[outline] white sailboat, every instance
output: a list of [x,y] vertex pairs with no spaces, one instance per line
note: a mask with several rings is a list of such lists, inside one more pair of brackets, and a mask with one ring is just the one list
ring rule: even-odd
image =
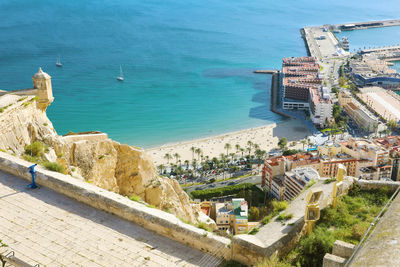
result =
[[125,81],[124,80],[123,74],[122,67],[120,64],[120,74],[117,78],[117,80],[121,81]]
[[62,67],[62,64],[60,60],[60,56],[59,55],[56,63],[57,68],[58,67]]

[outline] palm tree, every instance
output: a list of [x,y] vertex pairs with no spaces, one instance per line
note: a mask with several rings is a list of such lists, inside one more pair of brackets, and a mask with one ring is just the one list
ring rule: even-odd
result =
[[223,178],[225,178],[225,170],[226,158],[225,154],[221,153],[220,155],[221,161],[222,165],[221,163],[223,170]]
[[198,160],[194,159],[192,160],[192,164],[194,172],[197,170],[197,161]]
[[252,149],[253,143],[252,141],[248,141],[247,143],[248,147],[247,150],[249,153],[249,157]]
[[228,143],[226,143],[224,147],[225,148],[227,152],[226,155],[228,156],[229,149],[231,149],[231,145]]
[[194,154],[196,150],[196,148],[192,146],[190,149],[192,152],[192,161],[194,158]]
[[307,142],[307,141],[303,139],[302,141],[301,139],[301,142],[303,146],[303,151],[305,146],[305,145]]
[[229,154],[231,157],[232,163],[234,160],[235,153],[231,153]]
[[163,174],[163,170],[165,170],[165,166],[162,164],[161,163],[158,167],[159,171],[160,169],[160,174]]
[[164,156],[165,159],[167,159],[167,163],[169,164],[169,162],[172,157],[169,153],[166,153]]
[[256,156],[258,160],[258,167],[260,167],[261,163],[261,159],[263,159],[264,155],[265,157],[266,151],[258,149],[255,151]]
[[258,144],[254,144],[254,148],[255,150],[260,149],[260,146]]
[[240,148],[241,154],[242,159],[243,157],[243,156],[245,149],[244,148]]
[[176,160],[176,164],[178,164],[178,160],[180,157],[181,156],[177,153],[176,153],[172,156],[174,156]]
[[251,151],[252,150],[251,147],[247,147],[246,150],[247,150],[249,154],[248,157],[250,157]]
[[235,145],[236,151],[237,154],[240,150],[241,148],[242,147],[238,144],[237,144]]
[[202,150],[200,148],[196,148],[195,151],[195,152],[198,156],[198,160],[200,161],[200,157],[202,153]]
[[186,170],[190,169],[189,168],[189,160],[185,160],[184,162],[186,165]]

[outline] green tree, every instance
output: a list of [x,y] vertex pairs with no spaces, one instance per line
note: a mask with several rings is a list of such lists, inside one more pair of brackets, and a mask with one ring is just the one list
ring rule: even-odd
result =
[[158,167],[159,170],[161,174],[163,174],[163,170],[165,170],[166,169],[164,165],[162,164],[161,163]]
[[253,206],[249,210],[249,221],[258,221],[259,219],[259,217],[260,213],[258,208]]
[[192,161],[194,158],[194,154],[196,150],[196,148],[192,146],[190,149],[192,153]]
[[201,149],[200,148],[196,148],[195,151],[195,152],[198,156],[198,160],[200,161],[201,154],[203,153]]
[[258,149],[255,151],[256,156],[258,160],[258,166],[262,165],[261,164],[261,161],[264,157],[266,153],[266,151]]
[[231,144],[227,143],[226,143],[224,147],[226,150],[226,155],[228,156],[229,151],[231,148]]
[[303,152],[305,150],[305,146],[307,143],[307,141],[303,139],[302,141],[301,139],[301,142],[303,146]]
[[164,156],[165,159],[167,159],[167,163],[169,164],[169,162],[172,157],[169,153],[166,153]]
[[189,160],[185,160],[184,162],[186,165],[186,170],[190,169],[189,168]]
[[247,146],[247,150],[249,153],[249,157],[250,155],[252,150],[253,144],[253,142],[252,141],[248,141],[247,144],[248,148]]
[[284,149],[287,145],[287,139],[284,137],[283,137],[279,139],[278,146],[282,149]]
[[389,120],[387,124],[388,128],[392,131],[396,129],[397,128],[397,124],[396,121],[392,120]]
[[241,149],[241,146],[238,144],[235,145],[236,151],[237,154]]
[[174,156],[176,160],[176,164],[178,164],[178,159],[179,161],[180,155],[178,153],[174,153],[174,155],[172,156]]

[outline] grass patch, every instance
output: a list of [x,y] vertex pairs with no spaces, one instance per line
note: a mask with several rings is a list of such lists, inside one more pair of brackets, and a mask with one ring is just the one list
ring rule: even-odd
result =
[[0,149],[1,152],[6,152],[6,150],[2,149]]
[[24,153],[23,158],[24,160],[34,163],[38,164],[42,164],[43,160],[39,157],[32,156],[25,154]]
[[304,187],[303,191],[307,190],[308,189],[316,183],[317,182],[313,179]]
[[0,113],[2,113],[9,107],[13,105],[13,103],[10,104],[1,108],[0,109]]
[[22,97],[17,100],[17,102],[20,102],[26,99],[28,97],[24,96],[26,97]]
[[362,190],[356,186],[348,192],[350,193],[338,200],[338,206],[337,210],[330,207],[321,210],[321,216],[312,233],[307,236],[303,236],[293,250],[283,258],[280,262],[284,266],[322,266],[322,261],[325,254],[331,252],[333,244],[337,239],[357,245],[365,233],[370,224],[390,198],[391,194],[387,188],[375,190]]
[[293,218],[293,214],[291,213],[289,214],[283,213],[279,215],[276,220],[279,221],[283,222],[289,220]]
[[129,199],[133,201],[141,203],[142,201],[141,197],[137,195],[133,195],[129,196]]
[[259,228],[257,227],[253,228],[249,233],[250,235],[254,235],[259,232]]
[[4,243],[3,242],[0,238],[0,247],[8,247],[8,245]]
[[104,155],[100,155],[98,159],[100,160],[105,157]]
[[58,172],[64,174],[66,173],[64,166],[63,166],[60,164],[56,162],[44,162],[43,165],[46,169],[56,172]]
[[335,179],[329,178],[331,179],[327,179],[323,181],[323,184],[328,184],[337,180]]
[[207,224],[203,222],[199,222],[197,225],[198,228],[205,230],[209,232],[213,232],[213,231]]
[[274,199],[271,203],[271,209],[270,214],[266,216],[262,219],[261,224],[264,225],[270,222],[272,218],[273,218],[288,207],[288,203],[285,201],[278,201]]

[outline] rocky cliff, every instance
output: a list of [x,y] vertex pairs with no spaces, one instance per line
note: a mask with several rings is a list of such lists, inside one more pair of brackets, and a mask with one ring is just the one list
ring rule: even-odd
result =
[[169,211],[178,217],[196,224],[203,217],[198,208],[191,207],[188,195],[182,190],[178,183],[174,180],[159,176],[151,158],[141,149],[116,142],[108,138],[106,134],[97,132],[59,136],[45,113],[36,106],[34,96],[5,95],[0,97],[0,150],[22,156],[26,147],[36,141],[40,141],[46,145],[44,156],[45,160],[63,165],[67,173],[76,178],[81,179],[108,190],[127,196],[138,196],[144,201],[161,209]]

